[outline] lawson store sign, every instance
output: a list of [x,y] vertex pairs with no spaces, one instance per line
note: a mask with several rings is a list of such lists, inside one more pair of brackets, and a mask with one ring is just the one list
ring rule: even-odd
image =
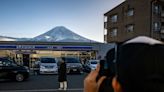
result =
[[44,45],[0,45],[0,50],[93,50],[93,46],[58,46]]

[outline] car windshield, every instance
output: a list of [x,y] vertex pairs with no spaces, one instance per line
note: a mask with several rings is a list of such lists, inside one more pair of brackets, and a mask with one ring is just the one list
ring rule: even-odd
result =
[[67,63],[80,63],[80,61],[76,58],[65,58]]
[[41,63],[56,63],[55,59],[53,58],[41,58]]
[[4,66],[13,65],[17,65],[17,64],[10,60],[6,59],[0,59],[0,66]]
[[5,57],[1,57],[0,59],[1,61],[3,60],[7,60],[9,59]]
[[97,62],[95,61],[91,61],[91,64],[97,64]]

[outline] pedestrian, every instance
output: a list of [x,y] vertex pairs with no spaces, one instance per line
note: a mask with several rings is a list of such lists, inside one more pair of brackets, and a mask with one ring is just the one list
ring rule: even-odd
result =
[[58,75],[59,87],[60,85],[59,90],[67,90],[67,78],[66,65],[65,58],[61,58],[61,60],[59,64],[58,71]]
[[[147,37],[143,36],[141,36],[128,41],[120,45],[118,51],[117,59],[115,65],[115,76],[112,81],[112,85],[114,90],[114,92],[164,92],[164,60],[163,62],[164,54],[164,46],[163,42]],[[84,92],[98,92],[101,84],[106,77],[104,76],[100,77],[97,81],[96,79],[99,74],[99,71],[101,66],[98,65],[97,69],[94,71],[93,71],[85,78],[84,83]]]
[[85,65],[87,61],[87,59],[85,57],[83,61],[84,65]]

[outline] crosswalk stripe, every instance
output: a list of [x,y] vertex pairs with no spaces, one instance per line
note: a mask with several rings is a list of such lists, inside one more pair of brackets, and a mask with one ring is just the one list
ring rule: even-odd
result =
[[[47,92],[56,91],[60,91],[57,89],[34,89],[32,90],[2,90],[4,91],[1,90],[0,92]],[[82,91],[84,89],[82,88],[77,88],[73,89],[67,89],[67,91]]]

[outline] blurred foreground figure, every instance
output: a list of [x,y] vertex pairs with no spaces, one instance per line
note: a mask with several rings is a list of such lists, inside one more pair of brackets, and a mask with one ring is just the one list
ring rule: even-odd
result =
[[[115,76],[112,81],[112,85],[115,92],[164,92],[164,44],[161,42],[148,37],[142,36],[140,36],[125,42],[119,46],[118,45],[117,52],[117,58],[115,68]],[[99,90],[99,88],[102,82],[105,78],[104,76],[100,77],[97,82],[96,79],[98,75],[100,67],[98,65],[97,69],[89,74],[84,81],[84,92],[98,92]]]

